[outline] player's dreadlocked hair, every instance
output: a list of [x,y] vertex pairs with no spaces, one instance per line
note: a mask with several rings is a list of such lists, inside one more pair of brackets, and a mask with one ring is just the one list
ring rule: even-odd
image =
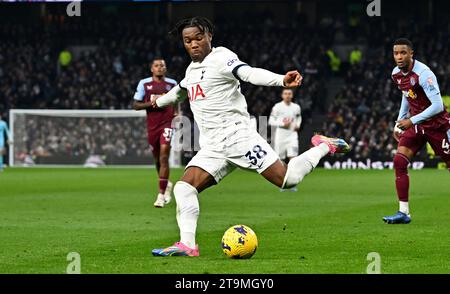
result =
[[411,41],[409,39],[405,38],[400,38],[396,40],[393,45],[407,45],[412,51],[413,49],[413,45]]
[[199,16],[198,16],[190,18],[184,19],[178,22],[175,26],[170,32],[171,35],[175,35],[181,36],[182,34],[183,29],[190,27],[196,27],[203,33],[209,33],[213,34],[214,27],[212,23],[208,18]]

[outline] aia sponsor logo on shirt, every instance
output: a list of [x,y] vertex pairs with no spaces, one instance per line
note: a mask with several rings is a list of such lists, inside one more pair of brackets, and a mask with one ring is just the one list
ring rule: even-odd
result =
[[192,102],[198,99],[202,99],[206,98],[206,94],[205,96],[203,89],[201,88],[200,84],[198,84],[193,86],[192,86],[190,90],[188,92],[188,97],[190,102]]

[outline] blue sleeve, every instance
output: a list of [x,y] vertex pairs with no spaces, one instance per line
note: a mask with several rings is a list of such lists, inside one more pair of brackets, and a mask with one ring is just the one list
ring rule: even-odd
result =
[[144,84],[142,80],[141,80],[138,85],[135,93],[133,99],[137,101],[143,101],[145,95]]
[[436,77],[433,72],[429,69],[426,69],[420,74],[419,79],[419,83],[420,85],[423,89],[427,97],[429,98],[440,93],[439,85],[438,85]]
[[7,122],[1,121],[0,124],[0,137],[1,135],[3,140],[3,132],[6,132],[7,138],[9,141],[11,137],[7,124],[5,123]]
[[402,95],[401,107],[400,108],[399,114],[397,120],[398,121],[406,118],[408,114],[409,110],[409,103],[407,99],[407,98]]
[[443,102],[437,82],[437,80],[434,74],[431,70],[426,70],[419,76],[419,82],[431,104],[430,106],[420,113],[410,118],[413,124],[418,124],[436,115],[444,110],[444,106]]

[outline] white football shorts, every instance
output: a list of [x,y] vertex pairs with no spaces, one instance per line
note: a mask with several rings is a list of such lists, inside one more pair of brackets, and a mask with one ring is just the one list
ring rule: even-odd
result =
[[275,151],[282,160],[287,159],[285,158],[290,158],[298,156],[298,151],[299,151],[297,138],[292,138],[294,139],[281,140],[275,141],[274,148]]
[[221,143],[215,146],[204,146],[191,160],[186,167],[186,169],[193,166],[200,167],[214,177],[215,181],[218,183],[227,175],[237,167],[249,170],[254,170],[261,174],[264,171],[279,159],[277,154],[267,142],[264,138],[261,137],[257,131],[250,127],[238,130]]

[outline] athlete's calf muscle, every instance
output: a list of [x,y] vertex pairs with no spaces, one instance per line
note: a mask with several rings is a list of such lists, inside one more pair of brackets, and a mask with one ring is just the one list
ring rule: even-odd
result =
[[277,160],[270,166],[264,171],[260,174],[270,182],[279,187],[282,187],[286,173],[287,169],[285,164],[280,161],[282,160]]

